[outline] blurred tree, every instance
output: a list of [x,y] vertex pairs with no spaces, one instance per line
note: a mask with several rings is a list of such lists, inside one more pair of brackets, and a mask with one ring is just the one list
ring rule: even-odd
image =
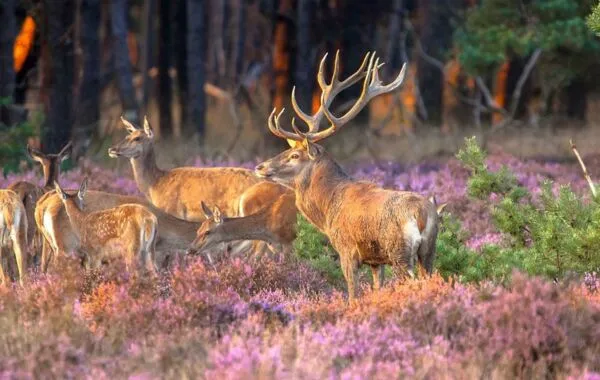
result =
[[160,22],[159,37],[158,60],[158,99],[160,118],[160,132],[162,136],[171,136],[173,132],[172,125],[172,116],[171,112],[172,100],[172,93],[171,80],[169,72],[171,63],[172,49],[171,39],[172,35],[171,30],[171,21],[170,23],[172,0],[159,0],[159,12]]
[[273,71],[274,83],[273,106],[278,109],[283,108],[288,101],[291,87],[290,85],[291,59],[290,32],[292,24],[291,16],[293,9],[293,5],[292,0],[280,0],[274,19],[273,50]]
[[598,35],[600,35],[600,3],[598,3],[593,9],[592,13],[588,16],[587,22],[588,26],[592,31]]
[[75,128],[82,133],[75,133],[76,136],[83,135],[90,135],[97,127],[100,116],[99,102],[100,92],[100,61],[101,63],[99,34],[101,6],[100,0],[81,0],[80,11],[80,49],[82,53],[81,61],[83,74],[78,91],[78,95],[74,102],[78,105],[75,108]]
[[206,48],[205,39],[207,15],[206,12],[206,0],[187,0],[187,71],[189,87],[188,116],[188,130],[196,132],[201,139],[205,136],[205,127],[206,99],[204,90],[205,80],[205,70]]
[[561,91],[567,91],[571,104],[567,108],[574,116],[581,115],[581,110],[585,108],[586,96],[586,86],[577,85],[577,78],[584,76],[600,57],[600,43],[587,28],[585,24],[585,17],[590,13],[593,1],[589,0],[537,0],[524,2],[520,0],[483,0],[480,4],[469,11],[464,25],[457,29],[454,39],[459,50],[458,58],[470,74],[482,76],[490,75],[507,60],[523,59],[528,57],[537,49],[543,49],[537,68],[544,103],[549,103],[549,98]]
[[241,81],[241,77],[244,71],[246,35],[248,33],[247,26],[247,16],[248,0],[234,0],[234,16],[233,25],[234,31],[233,35],[234,43],[233,41],[230,75],[234,86],[239,86]]
[[295,74],[296,98],[301,109],[310,113],[312,100],[312,94],[315,80],[314,69],[315,65],[311,52],[313,46],[311,27],[314,20],[313,14],[314,0],[298,0],[296,14],[296,53]]
[[44,55],[45,78],[43,82],[46,87],[46,94],[43,98],[46,117],[43,131],[42,148],[45,152],[52,153],[58,152],[70,139],[73,121],[73,96],[74,74],[74,32],[75,10],[72,1],[66,0],[46,0],[43,4],[43,14],[45,18],[45,30],[43,34],[47,51]]
[[132,69],[127,41],[127,15],[128,13],[127,0],[112,0],[110,3],[110,14],[112,42],[112,46],[116,76],[122,104],[123,112],[129,120],[135,123],[139,123],[139,113],[133,81]]
[[173,43],[174,57],[177,76],[177,88],[179,96],[180,114],[180,122],[183,127],[189,124],[187,120],[188,114],[187,110],[188,94],[187,63],[187,34],[187,25],[186,0],[177,0],[172,8],[173,29],[172,27],[173,36],[172,39]]
[[[15,39],[17,33],[15,0],[2,0],[0,3],[0,22],[2,26],[0,29],[0,100],[5,101],[6,98],[12,103],[15,86],[15,74],[13,56],[13,51]],[[0,114],[0,121],[2,118]]]

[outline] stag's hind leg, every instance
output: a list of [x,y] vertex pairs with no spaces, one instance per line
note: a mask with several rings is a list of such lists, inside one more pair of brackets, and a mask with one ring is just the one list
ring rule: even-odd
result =
[[373,288],[374,290],[378,290],[383,286],[384,278],[384,272],[385,266],[383,265],[371,265],[371,268],[373,280]]
[[342,271],[344,275],[345,279],[347,283],[348,293],[348,299],[349,303],[353,303],[356,298],[356,290],[358,287],[358,274],[360,263],[355,257],[358,255],[353,255],[351,251],[349,254],[344,255],[340,253]]

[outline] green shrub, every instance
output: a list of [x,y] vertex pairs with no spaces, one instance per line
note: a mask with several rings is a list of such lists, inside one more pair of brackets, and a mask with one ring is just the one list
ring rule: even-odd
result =
[[[486,261],[497,260],[503,265],[512,261],[517,268],[521,268],[532,275],[542,275],[552,278],[559,278],[571,272],[580,273],[595,271],[600,268],[600,222],[600,206],[597,200],[586,202],[566,185],[560,186],[557,196],[553,191],[553,181],[545,181],[542,185],[539,200],[534,200],[529,192],[518,184],[513,174],[504,166],[499,172],[490,172],[485,164],[486,155],[472,138],[466,140],[466,146],[456,156],[472,173],[468,183],[468,195],[482,199],[489,199],[489,195],[494,193],[500,196],[499,202],[490,202],[494,224],[497,229],[511,238],[510,247],[487,256]],[[488,270],[497,271],[496,265]],[[492,278],[499,276],[495,273]]]
[[33,119],[13,126],[6,126],[0,122],[0,163],[2,166],[4,175],[11,172],[15,172],[19,171],[21,162],[27,162],[27,155],[25,147],[25,142],[30,138],[35,136],[43,120],[43,116],[41,113],[33,114]]

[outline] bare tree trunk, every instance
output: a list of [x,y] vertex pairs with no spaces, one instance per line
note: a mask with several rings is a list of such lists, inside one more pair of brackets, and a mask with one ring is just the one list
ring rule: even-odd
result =
[[206,0],[187,0],[187,21],[188,25],[187,42],[187,50],[188,54],[187,65],[189,85],[188,124],[188,129],[197,133],[201,139],[205,136],[205,123],[206,101],[204,90],[205,78],[205,69],[206,47],[205,43],[206,7]]
[[312,46],[311,31],[311,24],[313,17],[313,0],[298,0],[296,14],[297,18],[296,27],[296,68],[295,72],[296,98],[301,108],[306,112],[310,112],[312,101],[312,94],[314,86],[314,79],[313,70],[314,64],[311,59],[311,50]]
[[96,128],[100,117],[99,105],[100,87],[100,43],[99,36],[101,5],[99,0],[81,0],[80,15],[81,19],[80,26],[80,48],[82,52],[82,64],[83,74],[79,86],[78,95],[76,101],[77,104],[75,112],[75,126],[78,131],[77,135],[87,135]]
[[281,0],[278,10],[275,16],[275,24],[273,40],[274,44],[273,60],[274,84],[273,106],[280,110],[287,102],[289,98],[290,82],[290,37],[290,21],[289,17],[292,10],[292,0]]
[[142,88],[142,114],[147,116],[148,112],[147,108],[150,95],[152,78],[149,75],[149,69],[153,66],[154,54],[154,24],[153,22],[155,14],[155,0],[147,0],[144,2],[143,17],[143,29],[142,33],[143,43],[141,69],[143,81]]
[[15,78],[13,54],[13,50],[15,39],[17,32],[15,8],[16,0],[3,0],[0,3],[0,21],[2,26],[0,29],[0,99],[8,98],[12,103],[15,87]]
[[188,94],[187,61],[187,25],[186,4],[186,0],[177,0],[176,6],[173,9],[173,30],[174,34],[173,39],[174,56],[177,75],[177,83],[179,96],[180,112],[180,121],[182,128],[188,124],[187,121],[188,114],[187,110]]
[[384,69],[386,79],[390,79],[393,75],[403,64],[400,49],[402,42],[399,40],[402,38],[402,34],[404,30],[403,20],[404,16],[404,0],[394,0],[393,8],[393,12],[390,16],[388,42],[386,51],[387,57]]
[[170,62],[171,52],[171,29],[170,25],[171,5],[171,0],[160,0],[160,7],[159,11],[160,19],[159,45],[158,60],[158,98],[160,118],[160,131],[162,136],[171,136],[173,132],[172,125],[172,116],[171,112],[172,96],[171,79],[169,75]]
[[128,119],[136,123],[139,122],[138,106],[133,81],[132,70],[129,57],[129,52],[127,42],[127,15],[128,13],[127,0],[112,0],[110,4],[111,20],[111,31],[113,39],[113,46],[114,62],[117,81],[124,113]]
[[74,60],[73,47],[74,7],[71,1],[65,0],[45,0],[44,5],[44,11],[46,19],[46,33],[48,52],[46,65],[49,76],[48,81],[48,94],[45,106],[46,117],[42,145],[45,152],[58,152],[69,141],[73,122],[72,95],[74,80]]
[[235,26],[233,50],[231,60],[231,74],[232,84],[236,86],[240,85],[241,79],[244,69],[245,47],[247,29],[246,31],[247,13],[247,0],[235,0],[234,5],[234,18],[235,16],[234,24]]

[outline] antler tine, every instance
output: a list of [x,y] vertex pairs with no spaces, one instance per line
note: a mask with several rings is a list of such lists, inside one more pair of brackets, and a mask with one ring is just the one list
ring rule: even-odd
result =
[[325,78],[325,64],[329,53],[324,54],[320,62],[317,76],[317,80],[322,92],[322,100],[325,93],[326,103],[322,102],[320,107],[314,115],[309,115],[300,109],[296,99],[295,86],[293,87],[291,97],[292,106],[295,112],[308,126],[308,134],[315,133],[319,131],[320,124],[323,117],[323,108],[330,107],[332,101],[340,92],[356,83],[365,77],[369,72],[364,70],[369,61],[370,53],[366,54],[359,68],[351,75],[343,81],[339,81],[340,63],[340,51],[337,49],[335,57],[333,71],[330,82],[328,84]]
[[286,109],[284,108],[276,115],[276,109],[273,110],[268,119],[268,126],[271,132],[278,137],[292,140],[297,141],[303,141],[303,136],[292,133],[285,130],[281,128],[280,123],[280,118]]
[[401,85],[404,79],[406,70],[406,64],[404,64],[399,74],[394,81],[387,85],[383,85],[379,77],[378,70],[380,66],[379,60],[374,53],[369,58],[366,76],[363,82],[361,94],[356,102],[347,113],[339,117],[335,117],[330,111],[328,106],[331,102],[331,94],[322,93],[321,100],[323,113],[327,118],[331,125],[328,129],[319,132],[307,134],[307,138],[313,142],[321,140],[335,133],[341,127],[354,118],[366,105],[373,98],[379,95],[393,91]]

